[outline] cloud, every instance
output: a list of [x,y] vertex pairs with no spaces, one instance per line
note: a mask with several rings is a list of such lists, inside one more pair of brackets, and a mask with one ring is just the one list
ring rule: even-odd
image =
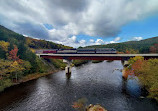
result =
[[92,39],[90,39],[88,43],[85,45],[101,45],[109,43],[101,39],[97,39],[96,41]]
[[[12,30],[24,35],[28,35],[33,37],[38,38],[49,40],[60,43],[69,43],[65,45],[77,44],[83,45],[87,41],[81,42],[76,40],[74,43],[70,42],[70,43],[64,41],[73,40],[71,36],[77,36],[78,34],[82,34],[92,36],[97,36],[106,38],[107,37],[116,37],[120,32],[122,27],[128,23],[135,20],[139,20],[143,18],[158,12],[158,0],[19,0],[0,0],[0,24]],[[53,26],[53,29],[48,30],[43,24],[49,24]],[[93,43],[99,44],[106,43],[101,40],[98,40]],[[119,38],[115,38],[117,39],[110,43],[119,41]]]
[[79,41],[79,42],[83,47],[85,45],[86,41],[82,39],[82,40]]
[[109,42],[110,43],[116,43],[120,40],[122,39],[120,37],[116,37],[114,40]]
[[120,40],[122,38],[118,37],[117,37],[113,40],[116,42]]
[[95,41],[95,45],[99,45],[104,44],[104,41],[102,39],[98,39]]
[[132,40],[135,41],[139,41],[143,39],[142,37],[133,37]]
[[52,6],[53,5],[63,9],[69,12],[73,12],[71,13],[75,12],[79,12],[84,10],[88,5],[88,0],[47,0],[47,4],[48,6]]
[[89,40],[90,43],[94,43],[95,41],[92,39]]
[[115,41],[111,41],[108,43],[112,44],[113,43],[117,43]]

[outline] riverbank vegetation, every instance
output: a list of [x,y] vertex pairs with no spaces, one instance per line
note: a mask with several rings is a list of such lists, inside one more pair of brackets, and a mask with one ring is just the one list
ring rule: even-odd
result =
[[[3,89],[10,86],[14,84],[14,83],[18,83],[23,77],[27,76],[27,75],[32,73],[31,67],[32,68],[33,67],[30,62],[22,59],[21,60],[18,54],[18,49],[16,45],[14,45],[14,49],[13,49],[7,53],[6,54],[6,60],[5,58],[1,59],[0,60],[0,91],[1,91],[5,90]],[[37,65],[39,69],[40,70],[35,70],[37,71],[35,72],[41,73],[46,72],[46,69],[48,72],[48,67],[44,66],[42,62],[41,64],[41,62],[36,56],[35,60],[36,58]],[[3,41],[1,41],[6,44],[8,43]],[[0,47],[2,48],[1,44]],[[7,50],[9,49],[7,48],[6,48]],[[35,73],[34,71],[33,74],[34,73]]]
[[92,60],[92,63],[98,63],[103,62],[103,60]]
[[[4,90],[7,87],[9,87],[15,84],[21,83],[22,82],[27,81],[38,78],[45,75],[55,72],[58,70],[62,70],[65,69],[66,65],[62,60],[58,59],[46,59],[40,58],[36,56],[35,51],[39,49],[58,49],[62,48],[63,49],[67,49],[72,48],[72,47],[61,45],[63,44],[58,44],[48,41],[38,39],[34,39],[29,37],[25,37],[22,35],[16,33],[0,25],[0,92]],[[76,66],[78,66],[88,62],[87,60],[74,60],[73,63]]]
[[129,59],[129,64],[130,64],[126,69],[126,75],[135,76],[137,76],[138,77],[141,84],[141,85],[145,87],[149,93],[148,97],[156,99],[158,102],[158,69],[157,71],[158,65],[158,59],[154,59],[144,60],[144,58],[142,57],[136,57]]
[[64,68],[66,65],[60,60],[51,60],[40,58],[35,55],[35,50],[40,49],[44,49],[63,48],[72,48],[70,47],[59,44],[54,43],[49,41],[33,39],[28,37],[23,37],[25,36],[16,33],[2,26],[0,26],[0,91],[3,91],[4,89],[5,88],[15,84],[17,84],[24,80],[24,81],[34,79],[44,75],[48,74],[57,70],[64,69]]

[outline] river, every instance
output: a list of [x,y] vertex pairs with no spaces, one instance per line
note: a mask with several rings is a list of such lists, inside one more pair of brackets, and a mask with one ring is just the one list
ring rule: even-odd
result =
[[122,73],[118,71],[112,71],[117,68],[122,69],[123,67],[120,61],[107,62],[105,60],[104,62],[93,64],[95,63],[90,63],[83,65],[79,67],[72,67],[72,76],[68,81],[65,75],[65,71],[61,71],[54,74],[24,83],[7,89],[0,94],[0,111],[74,111],[71,105],[80,98],[84,98],[88,99],[87,104],[94,104],[98,103],[105,107],[109,111],[157,111],[158,107],[157,103],[150,100],[146,98],[140,98],[140,92],[141,94],[140,88],[138,84],[137,79],[131,79],[127,81],[127,87],[124,86],[122,80]]

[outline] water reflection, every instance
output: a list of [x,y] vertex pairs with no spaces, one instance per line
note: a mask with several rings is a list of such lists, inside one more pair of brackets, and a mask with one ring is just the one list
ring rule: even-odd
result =
[[72,68],[72,73],[69,79],[65,75],[65,71],[61,71],[46,77],[43,77],[37,80],[28,82],[17,86],[12,88],[10,88],[0,95],[0,110],[9,111],[32,111],[36,110],[41,111],[75,111],[72,107],[73,102],[81,98],[87,98],[88,101],[87,104],[94,104],[98,103],[105,107],[110,111],[119,111],[117,110],[126,111],[157,111],[158,106],[147,99],[143,99],[138,98],[140,91],[139,85],[136,80],[128,80],[125,82],[122,81],[122,73],[118,71],[112,71],[116,68],[121,69],[123,68],[120,61],[115,61],[108,63],[105,60],[104,62],[96,64],[89,63],[89,64],[80,67],[76,67]]
[[69,80],[71,78],[71,74],[66,74],[67,79]]

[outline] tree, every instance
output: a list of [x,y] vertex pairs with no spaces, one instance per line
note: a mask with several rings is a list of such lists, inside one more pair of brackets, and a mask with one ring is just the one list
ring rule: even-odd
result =
[[126,49],[125,53],[128,54],[135,54],[140,53],[138,52],[140,51],[129,48],[128,50]]
[[9,67],[11,66],[12,62],[12,61],[0,59],[0,73],[1,77],[0,77],[2,80],[3,76],[7,76],[5,75],[10,73]]
[[158,69],[157,71],[158,65],[158,59],[153,59],[145,60],[141,57],[134,57],[129,60],[130,66],[126,68],[126,74],[136,76],[139,78],[140,83],[144,86],[145,86],[145,87],[149,93],[149,97],[154,98],[158,101]]
[[0,42],[0,58],[6,59],[6,57],[8,54],[8,48],[10,44],[9,42],[1,41]]
[[9,42],[1,41],[0,42],[0,46],[6,53],[8,50],[8,48],[10,44]]
[[31,67],[30,62],[22,60],[22,58],[21,60],[17,54],[18,53],[18,49],[15,45],[14,48],[15,49],[13,49],[9,52],[9,56],[8,59],[12,61],[12,64],[8,67],[9,73],[17,75],[16,76],[16,82],[18,79],[18,73],[19,73],[25,70],[30,70]]
[[18,73],[21,71],[25,70],[24,66],[23,68],[22,65],[20,65],[17,61],[15,61],[11,64],[10,69],[11,73],[14,74],[15,74],[16,78],[16,83],[18,79]]
[[155,44],[154,45],[150,47],[150,53],[158,53],[158,44],[157,43]]
[[150,52],[152,53],[156,53],[156,48],[153,46],[150,47]]
[[158,44],[156,44],[158,43],[154,44],[155,47],[158,51]]
[[126,50],[125,54],[126,52],[126,54],[130,54],[130,51]]
[[23,59],[22,64],[19,64],[23,66],[21,67],[23,67],[25,72],[28,73],[30,70],[32,66],[31,65],[29,61],[24,61]]
[[6,59],[6,53],[0,46],[0,58],[2,59]]
[[17,61],[19,64],[21,61],[21,59],[19,57],[18,55],[17,57],[18,49],[15,45],[14,47],[15,48],[10,51],[9,50],[9,54],[8,59],[13,61]]
[[126,75],[139,76],[141,73],[142,75],[142,70],[144,70],[143,67],[144,69],[145,60],[144,60],[137,58],[132,58],[134,59],[130,59],[129,62],[130,66],[126,68],[126,72],[125,73]]
[[138,60],[144,60],[144,57],[140,56],[136,56],[136,57],[131,58],[128,60],[129,64],[133,64]]

